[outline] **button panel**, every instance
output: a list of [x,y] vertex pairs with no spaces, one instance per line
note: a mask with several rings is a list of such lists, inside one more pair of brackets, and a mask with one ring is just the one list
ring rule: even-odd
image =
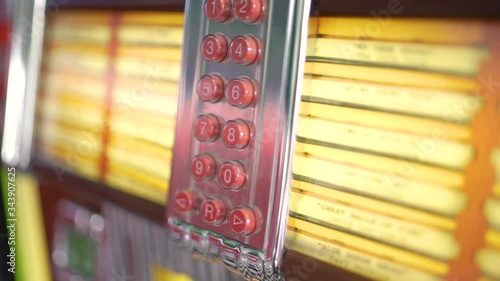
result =
[[[179,220],[188,232],[197,229],[196,233],[208,233],[212,236],[244,245],[238,248],[251,249],[266,261],[281,257],[283,241],[279,235],[285,232],[286,222],[281,214],[286,213],[288,202],[281,202],[288,192],[287,179],[293,117],[297,110],[294,106],[298,103],[295,97],[296,81],[301,76],[296,74],[297,60],[290,57],[299,52],[298,36],[293,35],[291,31],[300,26],[297,17],[306,15],[294,9],[303,9],[303,1],[287,0],[280,2],[265,0],[206,0],[189,5],[185,15],[190,23],[187,27],[184,51],[181,91],[177,120],[169,201],[167,205],[167,215],[168,225],[174,228]],[[205,237],[206,244],[185,240],[187,244],[195,248],[205,244],[209,250],[203,250],[198,253],[212,253],[220,258],[230,260],[229,256],[223,257],[223,244],[218,244]],[[189,211],[180,211],[174,201],[178,192],[191,192],[196,195]]]

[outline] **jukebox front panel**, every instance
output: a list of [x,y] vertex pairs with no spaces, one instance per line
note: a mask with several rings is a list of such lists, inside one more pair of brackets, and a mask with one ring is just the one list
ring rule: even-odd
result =
[[167,209],[168,226],[177,240],[199,255],[221,259],[230,267],[241,272],[248,278],[268,279],[275,277],[275,268],[282,256],[284,229],[286,221],[288,191],[287,174],[294,116],[296,75],[301,27],[304,10],[301,1],[229,0],[188,1],[186,13],[186,31],[183,68],[170,194]]

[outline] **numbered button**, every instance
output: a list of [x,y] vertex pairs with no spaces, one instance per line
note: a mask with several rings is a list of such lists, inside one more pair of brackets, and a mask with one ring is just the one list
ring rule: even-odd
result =
[[203,40],[201,48],[202,53],[205,60],[212,62],[222,62],[227,56],[228,44],[226,39],[224,35],[218,34],[213,35],[207,35]]
[[231,80],[228,84],[225,95],[227,100],[231,105],[236,106],[242,108],[249,106],[254,101],[256,94],[256,90],[257,88],[255,83],[251,80],[247,78],[238,78]]
[[206,0],[204,10],[206,16],[210,19],[218,22],[222,22],[226,21],[229,17],[231,12],[231,1],[229,0]]
[[219,121],[217,117],[211,114],[207,115],[202,115],[197,117],[194,124],[194,134],[196,138],[200,141],[215,141],[218,137],[220,133],[220,125]]
[[239,162],[235,161],[230,161],[232,162],[227,162],[222,165],[219,170],[219,181],[223,187],[230,189],[234,189],[241,188],[244,184],[246,180],[246,173],[244,168]]
[[224,202],[220,199],[215,198],[217,199],[208,199],[203,202],[201,206],[201,213],[202,217],[207,223],[214,224],[221,223],[224,219],[226,215],[226,208]]
[[253,23],[257,21],[262,17],[263,11],[263,7],[262,0],[235,0],[234,5],[234,14],[236,18],[240,21],[248,23]]
[[214,103],[220,100],[224,93],[224,81],[220,76],[216,75],[206,75],[201,78],[198,83],[197,88],[197,92],[200,99],[205,102],[209,102]]
[[240,149],[245,147],[248,145],[250,138],[250,129],[247,123],[243,120],[236,120],[228,121],[224,126],[222,136],[223,134],[223,141],[225,145],[231,148],[236,148]]
[[244,36],[238,36],[233,39],[230,45],[230,56],[233,61],[238,64],[247,65],[253,64],[258,61],[258,59],[260,52],[259,41],[252,36],[248,35]]
[[204,155],[198,155],[192,158],[192,171],[193,177],[199,180],[212,178],[215,174],[216,169],[216,165],[215,161],[213,157],[207,154],[202,154]]
[[177,211],[182,212],[186,212],[194,210],[196,206],[196,196],[193,192],[189,191],[181,191],[176,194],[175,199],[175,207]]
[[259,222],[255,212],[251,208],[247,207],[242,208],[234,209],[230,212],[229,217],[229,222],[231,230],[235,233],[241,235],[248,235],[254,232],[259,226]]

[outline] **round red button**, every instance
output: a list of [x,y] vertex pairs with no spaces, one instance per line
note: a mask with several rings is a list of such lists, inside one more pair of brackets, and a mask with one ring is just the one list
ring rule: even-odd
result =
[[252,36],[247,35],[245,36],[238,36],[233,39],[230,45],[230,57],[235,63],[245,65],[249,65],[257,61],[260,52],[259,43],[257,39]]
[[206,16],[210,19],[219,22],[223,22],[227,20],[229,18],[231,10],[231,4],[230,0],[206,0],[204,10]]
[[224,60],[227,56],[228,43],[226,39],[223,35],[219,34],[209,35],[205,36],[202,43],[201,48],[202,53],[205,60],[213,62],[220,62]]
[[254,82],[249,79],[245,78],[236,78],[229,82],[227,87],[225,96],[228,101],[231,105],[243,108],[249,106],[253,101],[256,94],[256,86]]
[[232,189],[234,188],[238,188],[242,187],[246,180],[246,173],[244,167],[240,163],[235,161],[230,161],[232,162],[227,162],[222,165],[219,170],[219,181],[223,187]]
[[248,125],[245,121],[237,119],[239,120],[235,120],[229,121],[224,125],[222,136],[223,134],[223,141],[225,145],[231,148],[243,148],[247,146],[249,142],[250,138],[250,129]]
[[181,212],[185,212],[193,210],[195,208],[196,200],[196,196],[193,192],[187,191],[181,191],[176,194],[175,199],[175,207],[177,211]]
[[200,99],[205,102],[210,102],[214,103],[218,101],[222,98],[224,91],[224,81],[220,76],[216,75],[206,75],[201,78],[198,83],[197,88],[197,92]]
[[211,178],[214,176],[216,169],[216,165],[215,161],[213,157],[207,154],[202,154],[204,155],[198,155],[192,158],[192,173],[194,178],[199,179],[206,179]]
[[260,19],[263,13],[263,9],[262,0],[235,0],[234,5],[234,14],[236,18],[240,21],[248,23],[253,23]]
[[194,134],[196,138],[200,141],[215,141],[218,137],[220,133],[220,125],[219,121],[217,117],[211,114],[205,115],[198,116],[194,123]]
[[211,224],[215,223],[219,223],[223,221],[226,215],[226,210],[224,202],[220,199],[207,199],[202,203],[201,208],[201,213],[202,217],[206,222]]
[[258,228],[258,224],[255,212],[251,208],[245,207],[243,208],[233,209],[229,215],[229,222],[231,230],[237,234],[244,235],[248,235],[254,232]]

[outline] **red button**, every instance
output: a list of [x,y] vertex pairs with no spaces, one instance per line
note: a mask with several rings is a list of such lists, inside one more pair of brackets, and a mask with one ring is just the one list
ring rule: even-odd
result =
[[233,39],[230,45],[230,57],[235,63],[245,65],[249,65],[257,61],[260,52],[259,43],[257,39],[252,36],[247,35],[245,36],[238,36]]
[[224,91],[224,81],[220,76],[216,75],[206,75],[201,78],[198,83],[197,88],[197,92],[200,99],[205,102],[210,102],[214,103],[218,101],[222,98]]
[[197,117],[194,124],[194,134],[196,138],[200,141],[215,141],[218,137],[220,133],[220,125],[219,121],[217,117],[211,114],[207,115],[202,115]]
[[250,208],[246,207],[244,208],[234,209],[230,212],[229,219],[230,226],[231,230],[237,234],[244,235],[248,235],[254,232],[258,228],[258,224],[255,212]]
[[205,60],[213,62],[220,62],[224,60],[227,56],[228,43],[226,39],[223,35],[219,34],[213,35],[208,35],[204,38],[202,43],[201,50]]
[[246,178],[246,173],[244,167],[240,163],[235,161],[230,161],[232,162],[227,162],[222,165],[219,170],[219,183],[226,188],[238,188],[242,187],[245,182]]
[[208,0],[205,2],[205,6],[204,11],[206,16],[210,19],[219,22],[223,22],[227,20],[229,18],[231,10],[231,4],[230,0]]
[[185,212],[193,210],[195,207],[196,200],[196,196],[193,192],[187,191],[182,191],[178,193],[177,192],[175,199],[175,206],[178,212]]
[[226,98],[231,105],[243,108],[249,106],[253,101],[256,94],[256,86],[254,82],[249,79],[245,78],[238,78],[231,80],[228,84],[226,91]]
[[231,148],[243,148],[247,146],[249,142],[250,138],[250,129],[248,125],[245,121],[237,119],[239,120],[235,120],[229,121],[224,125],[223,132],[223,141],[225,145]]
[[206,179],[211,178],[214,176],[216,169],[216,165],[215,161],[213,157],[207,154],[202,154],[204,155],[198,155],[192,158],[192,172],[193,176],[197,179]]
[[255,22],[260,19],[263,13],[263,9],[262,0],[235,0],[234,5],[234,14],[237,19],[242,22],[251,23]]
[[226,215],[226,210],[224,202],[220,199],[207,199],[202,203],[201,208],[201,214],[204,220],[208,223],[219,223],[223,221]]

